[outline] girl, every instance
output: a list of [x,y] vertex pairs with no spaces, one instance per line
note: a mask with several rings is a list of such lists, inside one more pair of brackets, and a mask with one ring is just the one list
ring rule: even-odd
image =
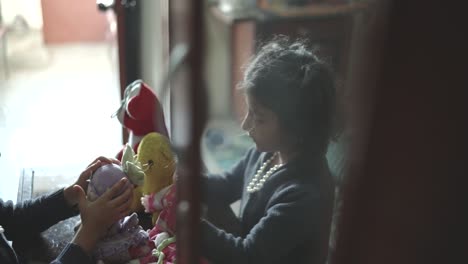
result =
[[230,232],[220,228],[205,219],[201,219],[202,245],[202,253],[210,262],[218,263],[326,263],[328,243],[334,196],[334,185],[329,172],[325,155],[332,130],[332,119],[335,103],[335,91],[333,75],[325,63],[321,61],[301,42],[289,43],[287,39],[277,39],[263,46],[247,68],[241,86],[245,93],[248,111],[241,126],[255,142],[256,147],[247,152],[246,156],[234,166],[232,170],[221,175],[209,175],[204,178],[204,198],[208,208],[221,208],[241,199],[240,215],[238,220],[239,232]]

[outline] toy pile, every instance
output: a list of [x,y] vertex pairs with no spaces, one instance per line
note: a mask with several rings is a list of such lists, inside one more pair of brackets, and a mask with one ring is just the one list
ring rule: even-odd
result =
[[[129,139],[127,144],[118,152],[117,157],[123,165],[104,165],[94,173],[90,181],[90,186],[88,195],[89,199],[95,199],[122,177],[127,177],[134,186],[133,199],[131,208],[132,214],[114,224],[107,235],[98,245],[94,253],[96,260],[106,263],[135,263],[144,264],[148,263],[169,264],[174,263],[176,255],[175,232],[176,215],[175,206],[177,205],[175,184],[173,186],[173,177],[176,166],[175,156],[172,150],[162,108],[158,98],[149,86],[139,79],[127,87],[121,105],[115,114],[121,123],[129,132]],[[145,231],[140,224],[139,216],[151,215],[151,228]]]

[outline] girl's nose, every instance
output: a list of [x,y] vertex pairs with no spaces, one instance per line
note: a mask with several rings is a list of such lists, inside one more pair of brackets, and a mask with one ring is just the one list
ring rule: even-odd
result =
[[248,114],[246,114],[242,122],[241,127],[244,131],[249,131],[250,129],[248,122]]

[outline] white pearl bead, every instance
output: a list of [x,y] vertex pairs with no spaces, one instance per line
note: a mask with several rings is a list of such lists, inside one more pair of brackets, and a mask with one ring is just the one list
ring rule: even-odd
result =
[[246,188],[248,193],[255,192],[261,189],[266,181],[276,170],[282,166],[282,164],[277,164],[273,166],[265,173],[264,172],[265,170],[268,166],[274,159],[278,153],[274,153],[271,157],[262,164]]

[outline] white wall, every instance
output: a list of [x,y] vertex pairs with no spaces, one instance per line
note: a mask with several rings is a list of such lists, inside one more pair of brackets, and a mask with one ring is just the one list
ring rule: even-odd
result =
[[5,23],[9,24],[13,22],[14,18],[18,15],[24,17],[31,28],[37,29],[41,29],[43,24],[41,4],[41,0],[2,0],[1,5],[3,18]]
[[[141,1],[141,32],[142,36],[141,43],[141,60],[142,80],[152,87],[158,96],[161,94],[161,89],[160,85],[162,77],[165,73],[164,64],[164,45],[163,41],[165,41],[163,34],[163,23],[162,19],[166,8],[164,0],[159,1],[149,0]],[[160,103],[162,103],[164,109],[166,124],[170,132],[170,105],[169,96],[166,98],[160,98],[160,100],[167,99]]]
[[230,118],[231,114],[230,106],[231,92],[229,75],[230,51],[230,37],[227,25],[226,25],[218,20],[211,14],[209,9],[206,9],[205,16],[205,23],[206,47],[205,54],[206,58],[205,77],[207,84],[208,93],[210,98],[210,107],[209,111],[211,119],[221,119]]
[[142,6],[141,13],[142,18],[141,29],[142,34],[141,45],[141,50],[142,74],[144,81],[153,87],[158,92],[159,87],[158,87],[163,71],[162,64],[163,66],[163,44],[161,40],[163,32],[162,31],[161,10],[160,1],[145,0],[140,2]]

